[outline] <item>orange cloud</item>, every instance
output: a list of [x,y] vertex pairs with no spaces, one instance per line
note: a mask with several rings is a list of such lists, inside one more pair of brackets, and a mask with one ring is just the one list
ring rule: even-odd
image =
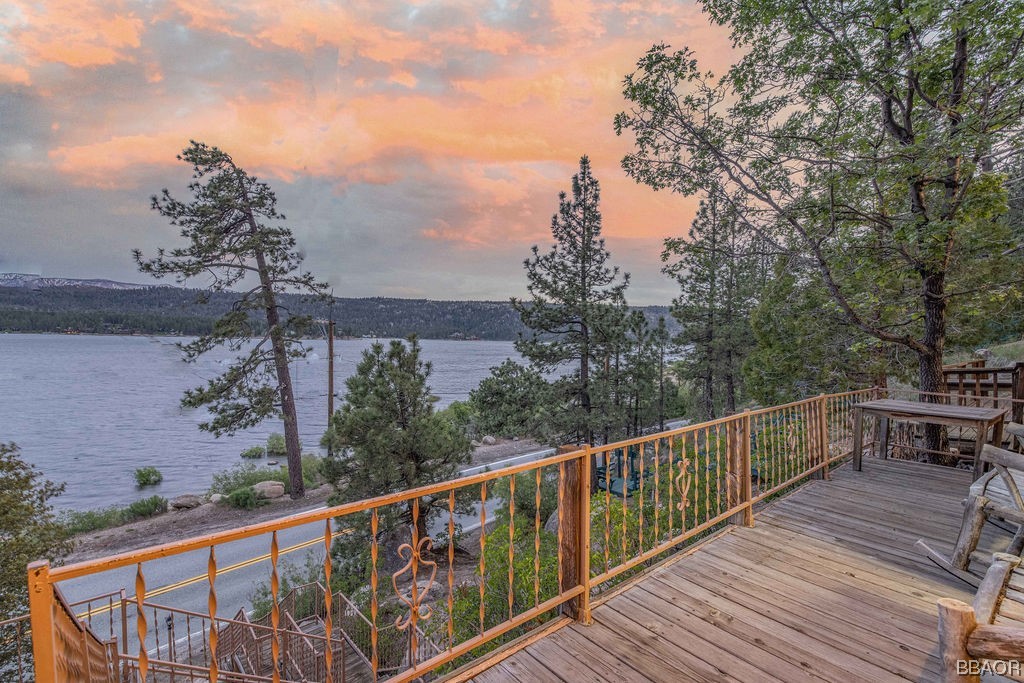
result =
[[13,6],[15,11],[8,11],[7,17],[17,17],[7,22],[9,35],[16,53],[28,64],[60,63],[73,67],[87,67],[113,64],[118,61],[131,59],[131,50],[140,46],[144,23],[121,2],[115,0],[110,2],[70,0],[56,0],[45,3],[32,3],[15,0]]

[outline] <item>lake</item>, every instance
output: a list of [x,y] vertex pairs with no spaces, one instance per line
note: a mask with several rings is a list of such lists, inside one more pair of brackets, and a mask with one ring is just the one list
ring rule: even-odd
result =
[[[17,442],[24,459],[40,468],[47,478],[67,484],[66,493],[53,501],[57,509],[88,509],[124,503],[156,494],[169,498],[184,493],[200,493],[208,488],[212,474],[243,462],[238,453],[250,446],[264,444],[269,432],[284,432],[280,420],[267,420],[258,427],[219,439],[197,428],[207,411],[180,408],[182,392],[220,374],[233,354],[225,350],[214,350],[193,365],[183,362],[176,344],[182,339],[161,337],[0,334],[0,442]],[[422,358],[434,365],[429,384],[441,407],[466,398],[493,367],[509,357],[519,358],[510,342],[422,340]],[[303,451],[320,451],[319,442],[327,424],[327,340],[307,342],[313,350],[307,359],[292,364]],[[335,341],[335,380],[336,408],[345,392],[344,383],[373,339]],[[156,466],[164,476],[162,484],[141,490],[135,486],[132,472],[139,466]]]

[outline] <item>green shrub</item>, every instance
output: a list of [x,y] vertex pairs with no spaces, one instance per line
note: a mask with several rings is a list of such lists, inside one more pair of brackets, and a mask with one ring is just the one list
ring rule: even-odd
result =
[[168,501],[163,497],[154,495],[154,496],[136,501],[128,505],[123,511],[124,523],[140,519],[151,517],[168,511]]
[[159,484],[163,479],[162,473],[155,467],[149,466],[138,468],[134,472],[134,477],[136,482],[139,487],[153,486]]
[[169,504],[165,498],[155,495],[148,498],[136,501],[125,507],[113,506],[100,509],[84,511],[67,511],[61,517],[61,522],[70,534],[80,534],[118,526],[166,512]]
[[[286,494],[291,491],[287,465],[283,465],[278,469],[262,468],[251,462],[245,462],[213,475],[209,493],[219,493],[223,495],[229,495],[236,490],[252,486],[263,481],[277,481],[284,485]],[[323,480],[321,463],[323,459],[313,454],[302,455],[303,482],[307,488],[314,488],[320,485]]]
[[252,486],[249,486],[237,489],[228,494],[227,499],[228,504],[236,508],[251,510],[268,502],[260,496]]
[[66,511],[61,516],[61,521],[70,534],[79,534],[109,528],[123,524],[123,508],[112,506],[106,508],[82,511]]
[[213,474],[210,493],[218,493],[227,495],[239,489],[249,487],[263,481],[279,481],[288,489],[287,471],[283,469],[272,469],[260,468],[249,462],[237,464],[230,469]]
[[268,456],[278,457],[285,456],[287,452],[285,437],[279,433],[272,433],[268,436],[267,441],[266,452]]
[[245,459],[261,459],[266,453],[266,449],[261,446],[253,446],[241,452],[240,456]]

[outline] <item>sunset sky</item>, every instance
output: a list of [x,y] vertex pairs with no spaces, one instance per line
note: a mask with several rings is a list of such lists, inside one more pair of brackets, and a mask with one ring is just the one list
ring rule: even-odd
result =
[[147,281],[134,267],[129,250],[179,244],[178,232],[149,209],[149,196],[165,187],[184,199],[189,170],[174,157],[192,138],[223,147],[246,169],[271,183],[312,271],[330,282],[337,296],[393,296],[450,299],[503,299],[526,291],[522,263],[532,244],[550,243],[549,220],[583,153],[589,155],[602,188],[605,235],[615,263],[632,273],[631,303],[668,303],[676,287],[659,273],[661,239],[686,232],[697,201],[652,191],[629,180],[618,166],[632,140],[614,136],[612,116],[625,107],[620,83],[646,49],[658,41],[695,49],[703,67],[719,72],[731,62],[728,36],[690,2],[555,0],[544,2],[270,2],[266,0],[139,2],[80,0],[4,1],[0,15],[0,272],[41,272],[45,275]]

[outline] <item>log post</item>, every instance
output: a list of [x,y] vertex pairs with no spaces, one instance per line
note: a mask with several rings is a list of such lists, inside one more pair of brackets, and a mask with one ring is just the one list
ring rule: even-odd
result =
[[753,526],[751,460],[750,438],[751,432],[751,421],[749,408],[743,414],[733,417],[727,424],[727,451],[729,462],[729,475],[727,483],[727,497],[730,508],[741,505],[746,506],[734,514],[728,520],[730,524]]
[[54,606],[55,598],[53,586],[49,578],[50,563],[43,561],[36,561],[28,565],[28,583],[31,633],[32,631],[33,658],[36,680],[43,681],[57,681],[56,656],[56,640],[54,622]]
[[950,562],[954,568],[967,571],[971,554],[976,548],[987,517],[984,509],[989,502],[988,497],[970,495],[964,507],[962,524]]
[[968,638],[977,625],[973,607],[953,598],[940,598],[938,602],[939,620],[939,634],[940,656],[943,675],[943,683],[980,683],[980,676],[976,674],[958,673],[958,662],[968,662],[973,661],[967,650]]
[[1019,423],[1024,422],[1024,362],[1017,362],[1014,366],[1012,374],[1011,401],[1011,417],[1013,422]]
[[580,586],[584,587],[584,595],[562,604],[561,612],[567,616],[585,623],[589,616],[589,507],[591,470],[590,465],[590,445],[579,446],[571,445],[558,448],[560,454],[580,450],[580,456],[560,464],[563,474],[560,480],[563,507],[560,553],[563,564],[561,591],[565,592]]

